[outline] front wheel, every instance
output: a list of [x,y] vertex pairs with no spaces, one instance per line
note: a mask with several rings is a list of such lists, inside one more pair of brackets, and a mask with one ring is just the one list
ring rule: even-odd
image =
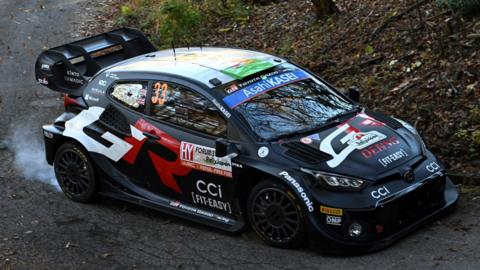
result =
[[68,142],[59,147],[56,153],[54,163],[54,169],[57,180],[62,190],[66,196],[74,201],[81,202],[87,202],[92,199],[96,191],[96,180],[93,165],[84,149],[73,143]]
[[256,233],[263,241],[269,245],[282,248],[293,248],[298,246],[302,243],[305,233],[305,216],[298,200],[292,192],[283,185],[272,180],[264,180],[254,187],[249,196],[247,206],[249,220],[252,227]]

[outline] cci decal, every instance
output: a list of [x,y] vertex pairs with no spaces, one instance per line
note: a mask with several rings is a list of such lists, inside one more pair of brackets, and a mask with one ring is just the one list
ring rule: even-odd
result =
[[231,178],[232,176],[232,169],[231,160],[228,158],[220,158],[215,156],[215,149],[208,147],[187,142],[181,141],[180,153],[181,165],[189,167],[198,170]]
[[386,167],[390,164],[398,160],[399,160],[409,156],[408,155],[403,149],[399,149],[401,150],[392,153],[382,158],[379,158],[378,160],[381,165],[385,167]]
[[192,197],[192,201],[196,204],[200,204],[206,206],[230,213],[232,213],[231,206],[229,202],[225,202],[221,200],[223,198],[222,189],[221,185],[218,184],[205,182],[204,180],[197,180],[196,184],[196,188],[198,192],[191,192]]
[[[336,130],[330,134],[321,142],[320,147],[320,151],[330,154],[333,158],[331,160],[327,161],[327,165],[332,168],[339,166],[352,152],[356,150],[360,150],[364,149],[369,146],[385,139],[387,136],[377,131],[373,131],[361,132],[356,129],[347,123],[345,123]],[[341,136],[343,135],[340,139],[341,144],[347,146],[341,150],[338,154],[333,148],[332,144],[333,140]],[[342,134],[346,133],[345,135]]]
[[223,100],[230,108],[234,108],[239,105],[258,95],[288,84],[298,81],[308,79],[309,75],[301,70],[296,70],[292,71],[287,71],[283,73],[268,76],[259,81],[252,84],[232,93],[224,98]]
[[278,174],[282,176],[297,190],[304,202],[309,212],[313,212],[314,210],[313,203],[308,196],[303,188],[294,178],[290,176],[288,172],[284,171],[283,171]]
[[390,192],[385,186],[383,186],[379,188],[378,189],[371,192],[371,196],[375,199],[378,199],[382,197],[386,196],[391,193]]
[[440,166],[435,162],[433,161],[431,162],[427,165],[426,166],[427,172],[428,170],[431,174],[432,173],[439,170],[440,168]]

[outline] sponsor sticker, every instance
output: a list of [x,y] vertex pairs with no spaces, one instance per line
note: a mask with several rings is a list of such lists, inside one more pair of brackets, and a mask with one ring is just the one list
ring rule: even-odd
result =
[[382,158],[379,158],[378,160],[381,165],[385,167],[386,167],[390,164],[396,161],[404,158],[409,156],[408,155],[407,153],[404,149],[400,149],[400,150],[390,154]]
[[258,149],[258,153],[257,153],[259,157],[264,158],[267,156],[268,156],[269,152],[269,149],[267,147],[263,146]]
[[180,157],[182,165],[198,170],[204,171],[210,173],[230,178],[232,177],[232,169],[231,160],[228,158],[221,158],[215,156],[215,150],[216,149],[183,141],[182,140],[180,151]]
[[105,80],[99,80],[98,84],[101,86],[105,87],[107,85],[107,81]]
[[85,96],[85,100],[90,101],[98,102],[99,100],[99,98],[91,96],[92,95],[86,94]]
[[433,173],[439,170],[440,168],[440,166],[434,161],[433,161],[426,165],[427,172],[428,170],[431,173]]
[[228,94],[230,94],[238,90],[239,89],[237,85],[235,84],[230,86],[226,88],[225,87],[225,92]]
[[223,100],[229,108],[234,108],[243,103],[256,96],[261,94],[291,83],[307,79],[310,78],[308,74],[301,70],[295,70],[291,71],[287,71],[279,74],[268,76],[257,82],[251,84],[225,97]]
[[222,221],[226,223],[230,223],[233,221],[225,217],[217,215],[201,209],[195,208],[185,204],[180,203],[182,202],[176,201],[171,201],[170,204],[170,206],[181,209],[187,211],[205,216],[210,218],[214,218],[218,220]]
[[[327,165],[332,168],[339,166],[353,151],[365,149],[369,146],[374,144],[387,138],[387,136],[377,131],[372,131],[362,132],[357,129],[349,124],[345,123],[339,127],[325,138],[320,144],[319,150],[331,155],[333,158],[327,161]],[[333,146],[333,141],[342,135],[340,139],[340,143],[347,146],[337,153]],[[358,117],[363,117],[360,113]]]
[[338,208],[334,208],[320,205],[320,212],[324,214],[330,215],[341,216],[343,215],[343,209]]
[[232,213],[231,204],[222,200],[223,196],[222,192],[222,188],[220,184],[211,183],[203,180],[197,180],[196,185],[197,192],[192,192],[192,201],[196,204],[200,204],[212,208],[227,212]]
[[93,87],[91,89],[92,94],[93,93],[102,95],[106,92],[105,91],[104,89],[101,89]]
[[106,72],[106,77],[109,78],[116,80],[120,79],[119,78],[117,74],[116,73]]
[[385,140],[374,144],[368,147],[364,148],[361,152],[362,156],[367,159],[368,159],[392,147],[400,144],[400,142],[396,136],[391,137]]
[[377,131],[370,131],[366,132],[361,132],[355,133],[352,137],[347,143],[350,145],[352,145],[358,150],[364,149],[366,147],[372,144],[382,140],[386,138],[387,137],[383,134]]
[[43,85],[48,85],[48,82],[46,78],[38,78],[38,82]]
[[309,137],[304,137],[300,139],[301,142],[305,144],[310,144],[314,141]]
[[228,118],[232,117],[231,116],[231,113],[215,99],[212,99],[212,103]]
[[371,192],[371,196],[375,199],[378,199],[382,197],[386,196],[391,193],[390,192],[385,186],[383,186]]
[[326,215],[326,223],[330,225],[340,226],[342,221],[342,218],[338,216],[334,216]]
[[284,171],[280,172],[279,175],[283,176],[297,191],[300,195],[306,206],[309,212],[313,212],[314,210],[313,203],[306,193],[304,189],[294,178],[290,176],[288,172]]
[[41,67],[42,70],[49,71],[50,70],[50,66],[47,64],[42,64]]

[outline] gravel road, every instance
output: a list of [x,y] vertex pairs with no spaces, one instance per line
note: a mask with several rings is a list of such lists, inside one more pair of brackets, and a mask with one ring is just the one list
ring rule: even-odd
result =
[[52,169],[44,163],[40,129],[41,125],[53,121],[63,108],[60,95],[41,87],[34,81],[33,70],[36,57],[44,48],[66,43],[74,38],[78,26],[89,17],[87,0],[64,1],[0,0],[0,126],[0,197],[0,269],[231,269],[410,269],[480,269],[480,207],[478,198],[471,195],[461,198],[457,211],[425,227],[386,250],[372,254],[354,257],[328,257],[307,249],[283,250],[266,247],[250,232],[237,236],[231,235],[129,204],[102,198],[93,204],[83,205],[69,201],[49,183],[53,178]]

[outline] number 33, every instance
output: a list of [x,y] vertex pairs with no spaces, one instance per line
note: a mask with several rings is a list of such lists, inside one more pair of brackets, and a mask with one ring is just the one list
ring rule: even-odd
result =
[[168,84],[166,83],[162,83],[156,82],[153,87],[154,93],[151,99],[152,103],[155,104],[162,105],[165,103],[167,94]]

